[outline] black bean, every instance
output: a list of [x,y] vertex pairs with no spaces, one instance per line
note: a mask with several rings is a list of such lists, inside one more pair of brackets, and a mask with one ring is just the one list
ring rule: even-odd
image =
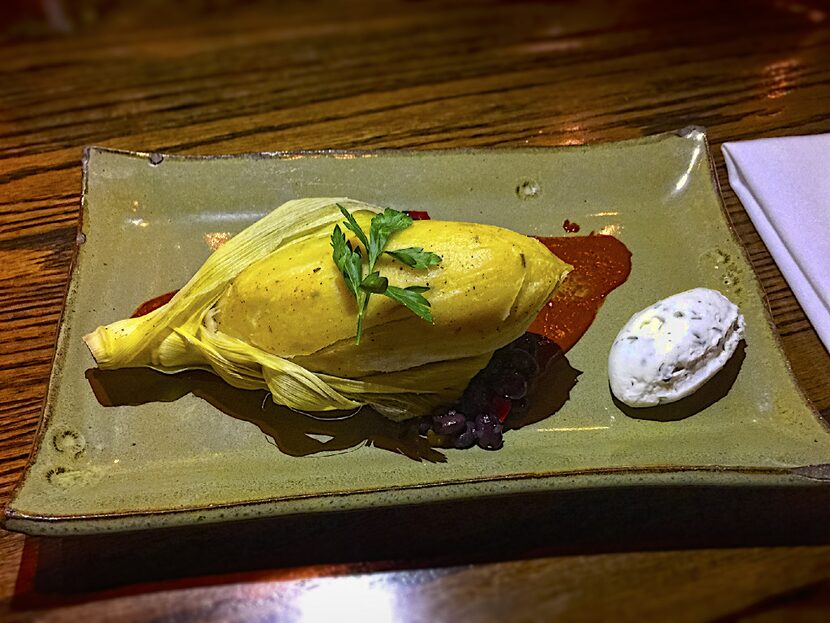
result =
[[524,397],[527,393],[527,382],[525,378],[517,372],[513,371],[506,371],[495,381],[493,389],[496,394],[511,399],[519,399]]
[[476,417],[475,424],[475,433],[479,447],[488,450],[496,450],[502,447],[503,443],[503,426],[500,424],[495,416],[489,413],[485,413]]
[[476,431],[480,431],[482,428],[489,427],[493,427],[499,424],[499,423],[496,417],[489,413],[483,413],[476,416],[475,421],[475,425]]
[[498,350],[491,359],[490,361],[480,374],[484,383],[487,385],[491,385],[500,375],[505,368],[504,363],[501,357],[501,354]]
[[465,415],[461,412],[451,408],[447,413],[437,416],[433,416],[433,424],[432,428],[435,433],[439,435],[455,435],[459,434],[465,430],[467,421]]
[[[496,411],[500,411],[504,420],[509,422],[511,417],[519,420],[526,417],[528,410],[527,394],[531,385],[536,382],[542,365],[562,351],[548,339],[532,334],[525,334],[510,344],[495,352],[488,364],[470,381],[461,398],[453,409],[443,409],[428,419],[432,426],[428,437],[442,436],[450,440],[456,448],[467,448],[476,443],[484,449],[495,450],[502,447],[504,427]],[[498,408],[499,404],[505,405],[503,411]]]
[[500,359],[504,368],[516,371],[528,380],[539,372],[539,367],[535,357],[526,351],[519,349],[511,348],[499,353]]
[[470,382],[461,399],[460,407],[462,411],[472,417],[486,409],[489,402],[491,392],[487,384],[482,378],[476,377]]
[[509,346],[513,348],[525,351],[535,357],[538,346],[538,338],[535,334],[526,333],[512,342]]
[[538,344],[537,361],[541,370],[545,370],[551,361],[563,355],[561,348],[556,344],[546,338],[540,337]]
[[473,422],[467,420],[465,430],[455,438],[454,443],[455,448],[462,449],[466,449],[471,447],[476,444],[477,439],[476,436]]
[[500,424],[493,426],[487,426],[477,430],[477,443],[480,448],[487,450],[499,450],[503,445],[503,430]]

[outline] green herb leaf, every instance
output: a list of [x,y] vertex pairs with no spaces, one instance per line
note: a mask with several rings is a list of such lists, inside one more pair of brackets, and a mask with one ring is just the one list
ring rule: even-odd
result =
[[430,302],[421,294],[429,289],[422,286],[411,286],[404,289],[392,286],[388,286],[386,290],[383,294],[388,297],[403,305],[423,320],[432,323],[433,319],[430,309]]
[[393,257],[403,263],[415,269],[425,269],[435,265],[442,261],[442,257],[434,253],[426,251],[421,247],[411,247],[390,251],[385,251],[385,253]]
[[[343,225],[355,234],[367,251],[368,274],[363,278],[364,259],[359,247],[352,248],[339,225],[335,225],[331,238],[334,261],[343,275],[349,289],[357,300],[357,325],[355,343],[360,345],[363,325],[369,300],[372,294],[382,294],[405,306],[419,317],[429,322],[433,321],[429,301],[421,295],[430,289],[424,286],[411,286],[404,288],[389,286],[388,279],[373,269],[375,263],[382,253],[391,235],[412,225],[413,220],[404,213],[388,208],[372,218],[368,240],[360,225],[342,205],[336,204],[347,221]],[[413,268],[428,268],[442,261],[441,257],[420,247],[411,247],[388,252],[393,257]]]
[[380,276],[379,272],[375,271],[365,277],[359,287],[366,292],[376,294],[382,294],[388,289],[388,278]]
[[344,234],[338,225],[336,225],[331,236],[331,245],[333,249],[333,259],[338,268],[343,275],[349,289],[357,299],[358,297],[362,274],[362,258],[359,249],[353,250],[351,246],[346,239]]
[[341,204],[337,203],[337,206],[346,219],[345,226],[356,235],[367,251],[368,252],[370,248],[370,243],[361,227],[354,218]]
[[382,254],[385,247],[390,236],[394,233],[405,229],[412,225],[413,221],[409,216],[402,212],[388,208],[383,212],[374,216],[371,222],[370,228],[369,243],[367,247],[370,270],[373,270],[377,258]]

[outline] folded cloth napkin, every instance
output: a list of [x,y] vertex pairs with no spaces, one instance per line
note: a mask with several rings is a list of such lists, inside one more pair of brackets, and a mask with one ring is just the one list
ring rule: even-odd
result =
[[729,181],[826,348],[830,351],[830,134],[775,138],[725,143],[722,148],[728,171]]

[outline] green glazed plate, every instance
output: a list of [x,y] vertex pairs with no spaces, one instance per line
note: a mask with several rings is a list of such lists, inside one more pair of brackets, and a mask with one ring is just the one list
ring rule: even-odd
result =
[[[83,234],[69,288],[45,410],[33,457],[5,513],[5,527],[33,534],[93,533],[244,519],[254,517],[416,503],[533,491],[668,484],[822,486],[830,460],[830,434],[797,388],[769,322],[757,281],[723,213],[703,131],[693,130],[620,143],[557,149],[276,153],[200,158],[88,149],[85,160]],[[98,326],[129,315],[142,301],[182,286],[211,252],[210,245],[240,230],[286,200],[306,196],[345,196],[402,210],[428,210],[433,218],[486,222],[533,235],[562,235],[565,218],[580,224],[582,232],[613,233],[633,251],[633,270],[627,282],[609,296],[591,328],[535,395],[536,421],[508,433],[502,451],[430,449],[401,428],[369,412],[344,420],[320,421],[271,406],[264,393],[233,390],[205,372],[167,377],[147,370],[98,372],[80,337]],[[668,295],[697,286],[719,289],[740,306],[747,320],[746,349],[733,363],[720,398],[690,417],[672,411],[626,414],[612,401],[606,376],[607,352],[618,330],[634,312]]]

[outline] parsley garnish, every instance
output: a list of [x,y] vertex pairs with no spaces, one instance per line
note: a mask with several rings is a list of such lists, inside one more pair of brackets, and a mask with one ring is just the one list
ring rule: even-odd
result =
[[411,247],[395,250],[385,251],[388,240],[394,233],[410,227],[413,221],[407,214],[388,208],[372,217],[368,237],[354,218],[342,205],[337,204],[346,221],[343,225],[357,236],[366,251],[367,257],[363,257],[359,246],[352,247],[339,225],[335,225],[331,238],[333,258],[357,304],[357,321],[356,344],[361,342],[364,319],[369,299],[372,294],[384,295],[403,305],[419,317],[428,322],[433,322],[429,301],[422,294],[430,289],[423,286],[412,286],[401,288],[389,285],[388,279],[374,270],[376,261],[384,252],[410,267],[417,269],[426,269],[441,262],[441,257],[420,247]]
[[442,258],[435,254],[424,250],[420,247],[411,247],[392,251],[384,252],[405,264],[413,268],[420,269],[425,269],[440,262]]

